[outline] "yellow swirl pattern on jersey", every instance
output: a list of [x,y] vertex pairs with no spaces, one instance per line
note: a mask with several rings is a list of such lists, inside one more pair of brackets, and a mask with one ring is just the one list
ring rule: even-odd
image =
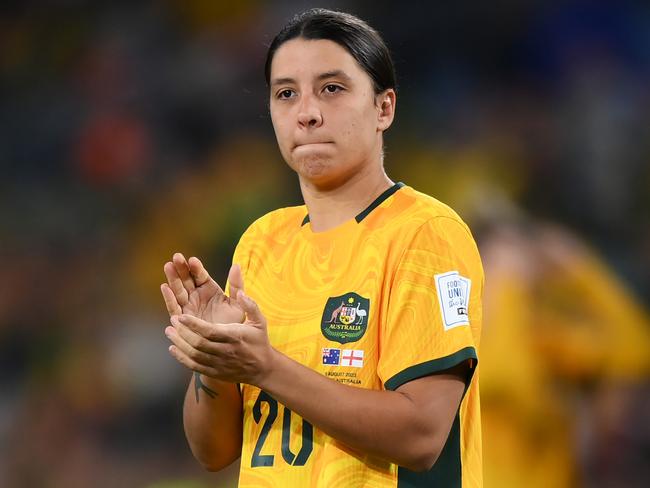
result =
[[[470,360],[473,373],[447,446],[431,473],[412,473],[385,461],[353,451],[314,427],[257,388],[242,384],[244,416],[240,487],[395,487],[403,478],[413,486],[433,486],[455,480],[457,486],[482,486],[477,363],[482,314],[481,303],[483,273],[477,248],[467,226],[449,207],[402,184],[392,187],[358,217],[328,231],[315,234],[304,220],[307,212],[304,206],[279,209],[259,219],[246,231],[236,249],[233,261],[242,266],[248,295],[256,300],[267,319],[270,341],[275,348],[309,368],[348,385],[372,389],[395,389],[408,381]],[[468,307],[469,324],[446,329],[433,276],[454,271],[472,281]],[[363,351],[362,367],[323,363],[323,348]],[[334,334],[344,330],[365,330],[357,341],[347,342]],[[323,408],[336,407],[336,398],[323,398]],[[333,335],[329,339],[322,328],[330,327]]]

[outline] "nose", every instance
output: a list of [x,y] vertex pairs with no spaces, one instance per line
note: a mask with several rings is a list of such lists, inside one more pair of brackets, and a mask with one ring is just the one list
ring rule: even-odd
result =
[[319,127],[323,122],[322,114],[318,105],[313,96],[308,95],[303,97],[299,106],[298,117],[298,124],[304,128],[312,128]]

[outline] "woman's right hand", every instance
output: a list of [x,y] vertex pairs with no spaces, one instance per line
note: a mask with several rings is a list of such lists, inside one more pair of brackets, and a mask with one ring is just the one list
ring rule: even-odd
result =
[[226,295],[220,286],[212,279],[199,259],[191,256],[187,261],[182,253],[174,253],[172,261],[165,263],[163,269],[168,282],[161,285],[161,290],[169,316],[188,314],[212,323],[241,323],[244,319],[244,312],[236,300],[238,291],[243,289],[243,279],[240,268],[237,264],[233,264],[228,275],[230,297]]

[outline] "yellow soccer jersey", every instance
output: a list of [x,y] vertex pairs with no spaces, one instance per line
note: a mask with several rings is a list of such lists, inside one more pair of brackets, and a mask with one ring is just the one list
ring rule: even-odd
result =
[[[256,301],[267,319],[270,343],[282,353],[329,378],[354,387],[393,390],[411,380],[469,361],[472,374],[447,442],[437,463],[430,472],[416,473],[377,458],[355,452],[324,433],[256,387],[242,384],[244,421],[240,479],[240,487],[449,487],[474,487],[482,485],[480,421],[477,364],[482,315],[483,272],[477,248],[467,227],[449,207],[400,183],[387,190],[356,218],[326,232],[313,233],[305,206],[280,209],[260,218],[246,231],[236,249],[234,261],[241,265],[248,294]],[[322,398],[323,408],[336,408],[337,398]]]

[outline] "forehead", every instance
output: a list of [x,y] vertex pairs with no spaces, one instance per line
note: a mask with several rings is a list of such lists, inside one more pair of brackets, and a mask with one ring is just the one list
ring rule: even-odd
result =
[[352,78],[366,77],[369,81],[370,78],[348,51],[334,41],[321,39],[315,40],[297,38],[286,42],[279,47],[274,56],[271,67],[271,82],[278,78],[291,78],[295,79],[315,77],[322,73],[340,70]]

